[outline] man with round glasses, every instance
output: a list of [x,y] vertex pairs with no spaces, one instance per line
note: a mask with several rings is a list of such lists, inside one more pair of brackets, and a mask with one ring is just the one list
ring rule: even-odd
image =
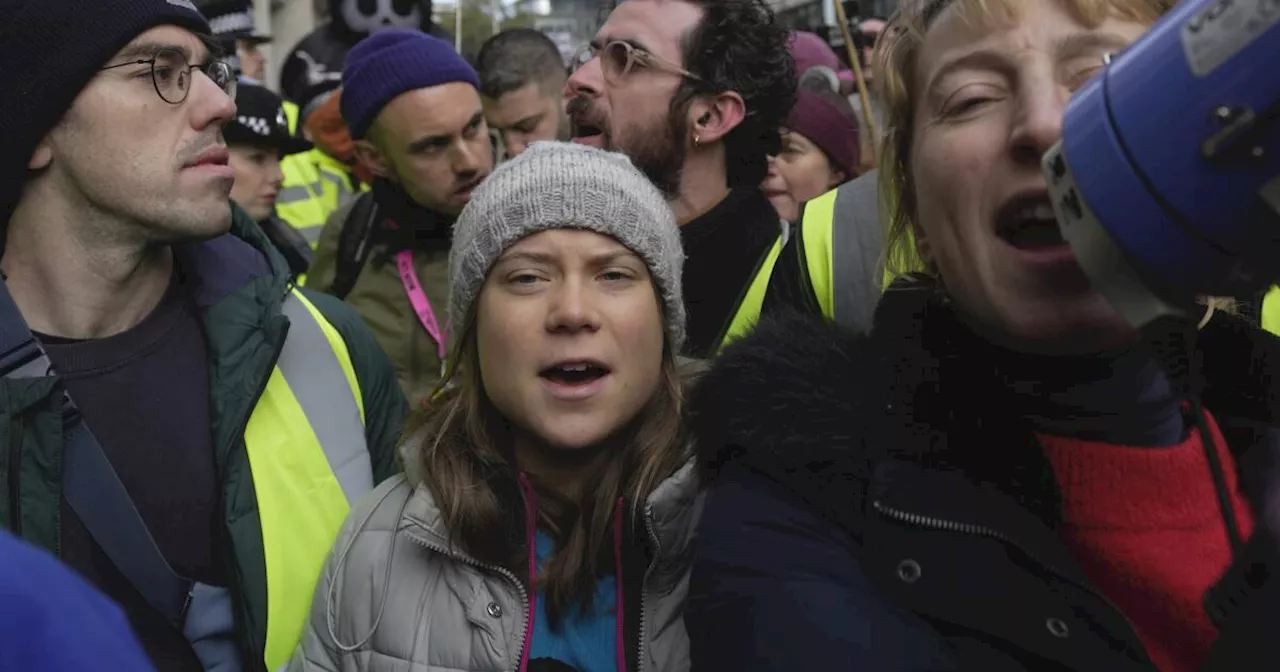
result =
[[689,312],[689,335],[684,354],[701,358],[715,355],[723,345],[746,332],[768,305],[793,305],[803,297],[800,272],[772,272],[779,260],[783,225],[759,186],[767,173],[767,155],[778,153],[782,142],[778,130],[793,104],[797,82],[787,47],[789,33],[776,19],[765,0],[635,0],[618,4],[592,42],[571,61],[574,69],[565,88],[574,141],[625,153],[665,193],[681,227],[687,258],[684,271],[685,299]]
[[359,318],[335,299],[301,292],[291,284],[288,265],[247,215],[228,201],[234,177],[222,129],[236,114],[234,76],[218,56],[208,25],[189,0],[0,0],[0,62],[24,64],[0,72],[0,229],[2,235],[0,320],[0,525],[55,554],[121,605],[158,670],[279,669],[296,647],[319,569],[352,502],[394,471],[393,445],[405,407],[389,363]]

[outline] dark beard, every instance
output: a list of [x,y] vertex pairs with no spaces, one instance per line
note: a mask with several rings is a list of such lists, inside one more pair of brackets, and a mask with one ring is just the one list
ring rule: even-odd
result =
[[681,174],[686,157],[686,149],[683,140],[687,133],[686,109],[672,109],[665,119],[661,119],[651,127],[633,136],[635,142],[628,142],[626,147],[622,143],[612,142],[610,149],[622,152],[629,156],[635,166],[640,169],[667,199],[673,199],[678,193]]

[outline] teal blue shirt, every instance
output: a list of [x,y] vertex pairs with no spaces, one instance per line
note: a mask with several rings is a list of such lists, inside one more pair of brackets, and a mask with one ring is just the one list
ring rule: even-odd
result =
[[[611,574],[598,580],[591,610],[572,609],[565,615],[559,632],[553,632],[549,626],[546,606],[547,598],[543,591],[537,592],[535,616],[528,659],[552,658],[572,666],[581,672],[617,672],[616,593],[616,578]],[[550,556],[555,548],[553,539],[540,529],[536,537],[536,555],[540,567]]]

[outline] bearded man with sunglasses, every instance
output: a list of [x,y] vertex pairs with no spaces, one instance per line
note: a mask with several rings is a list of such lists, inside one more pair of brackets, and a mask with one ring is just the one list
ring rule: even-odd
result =
[[405,407],[389,363],[357,316],[332,298],[306,294],[290,285],[288,266],[244,212],[228,202],[233,177],[221,129],[235,115],[233,71],[218,59],[208,25],[188,0],[0,0],[0,62],[21,65],[0,71],[0,231],[4,232],[0,300],[0,524],[55,554],[120,604],[159,670],[279,669],[295,648],[320,568],[351,502],[393,472],[393,445]]
[[780,151],[779,129],[794,103],[797,84],[785,26],[781,26],[764,0],[634,0],[618,4],[592,42],[575,56],[565,90],[574,141],[625,153],[667,197],[680,225],[687,258],[684,271],[685,298],[689,313],[689,334],[684,354],[701,358],[715,355],[725,343],[745,333],[764,310],[793,305],[813,292],[801,292],[802,269],[780,272],[779,255],[785,234],[775,210],[759,187],[767,171],[767,156]]

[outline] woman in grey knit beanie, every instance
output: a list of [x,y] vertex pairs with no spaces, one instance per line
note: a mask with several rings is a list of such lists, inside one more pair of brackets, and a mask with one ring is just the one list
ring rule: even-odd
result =
[[402,456],[407,476],[385,485],[352,513],[315,596],[313,619],[293,669],[389,670],[407,659],[417,669],[620,670],[688,670],[688,639],[681,619],[698,498],[698,482],[681,415],[685,379],[675,363],[686,329],[680,282],[683,259],[679,231],[664,198],[625,156],[579,145],[543,141],[501,166],[478,188],[456,223],[450,261],[452,350],[444,389],[412,420]]

